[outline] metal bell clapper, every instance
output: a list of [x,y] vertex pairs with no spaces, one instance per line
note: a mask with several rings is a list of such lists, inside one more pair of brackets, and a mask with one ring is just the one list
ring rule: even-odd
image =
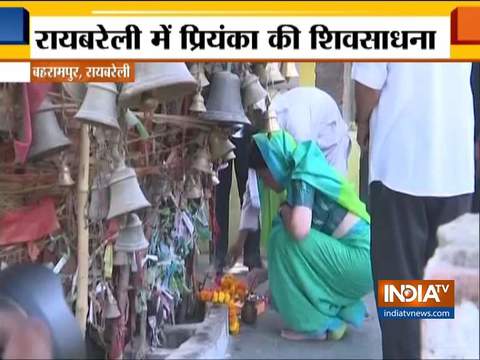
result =
[[209,120],[215,122],[230,124],[250,124],[250,122],[246,116],[244,110],[241,97],[240,80],[238,76],[228,71],[219,71],[214,74],[213,79],[210,85],[210,90],[206,105],[207,112],[199,114],[200,119]]
[[197,85],[196,81],[189,71],[185,63],[181,62],[145,62],[145,63],[135,63],[135,81],[131,83],[127,83],[123,85],[119,98],[119,102],[125,105],[135,106],[139,106],[149,98],[153,98],[160,102],[165,102],[171,100],[178,99],[195,92]]
[[149,244],[145,237],[143,230],[143,224],[138,215],[134,213],[129,213],[126,225],[121,228],[119,234],[118,238],[116,239],[114,247],[115,251],[119,251],[129,253],[145,249],[147,248]]
[[134,169],[126,166],[124,162],[122,162],[112,174],[109,185],[110,189],[110,204],[107,219],[111,219],[117,216],[141,209],[146,207],[150,207],[151,205],[145,197],[141,189]]
[[63,151],[71,145],[69,138],[65,136],[58,123],[54,108],[54,106],[48,97],[46,97],[41,104],[38,110],[35,114],[32,120],[32,143],[30,147],[27,159],[30,161],[36,161]]
[[115,83],[88,83],[86,94],[80,108],[75,117],[78,121],[85,122],[95,126],[102,126],[118,130],[120,129],[117,118],[117,99],[118,91]]

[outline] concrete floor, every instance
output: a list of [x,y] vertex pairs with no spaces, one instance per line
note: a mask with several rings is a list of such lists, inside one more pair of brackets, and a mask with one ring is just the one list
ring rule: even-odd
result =
[[271,310],[260,316],[255,327],[242,325],[240,335],[230,338],[230,343],[228,356],[232,359],[381,359],[381,337],[372,294],[365,299],[371,316],[366,321],[362,329],[349,328],[344,338],[340,341],[311,342],[313,341],[295,342],[285,340],[279,336],[282,325],[279,315]]

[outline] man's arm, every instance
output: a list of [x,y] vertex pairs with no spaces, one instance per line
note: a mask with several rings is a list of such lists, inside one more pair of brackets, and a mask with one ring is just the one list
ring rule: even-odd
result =
[[366,86],[357,81],[355,83],[356,118],[357,128],[357,141],[362,151],[367,152],[369,145],[369,125],[372,112],[378,103],[380,95],[380,91]]

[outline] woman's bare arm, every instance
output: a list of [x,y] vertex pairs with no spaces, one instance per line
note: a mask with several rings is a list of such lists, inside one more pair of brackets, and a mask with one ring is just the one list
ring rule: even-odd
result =
[[303,240],[309,233],[311,228],[312,216],[312,211],[310,208],[303,206],[299,206],[291,207],[287,205],[283,205],[281,209],[280,208],[281,215],[288,232],[290,233],[292,237],[299,241]]

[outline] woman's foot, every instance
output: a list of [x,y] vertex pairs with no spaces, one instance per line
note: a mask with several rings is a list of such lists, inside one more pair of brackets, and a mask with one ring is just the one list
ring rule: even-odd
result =
[[292,330],[285,329],[281,331],[281,337],[282,337],[288,340],[295,341],[323,341],[327,339],[327,336],[325,332],[309,332],[311,333],[294,331]]
[[344,322],[343,321],[339,328],[333,331],[329,330],[328,333],[328,339],[337,341],[342,339],[344,336],[346,332],[347,328],[347,324]]

